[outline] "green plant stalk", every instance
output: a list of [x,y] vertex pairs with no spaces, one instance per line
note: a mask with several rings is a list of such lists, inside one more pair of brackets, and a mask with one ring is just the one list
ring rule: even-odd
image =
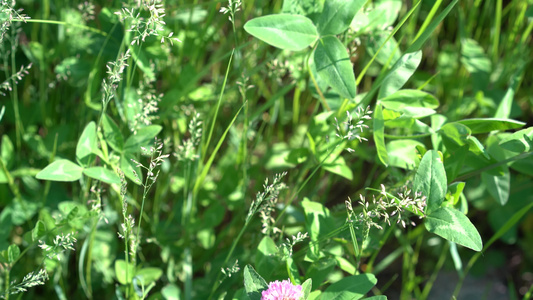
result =
[[533,296],[533,285],[531,285],[531,286],[524,296],[523,299],[524,300],[530,300]]
[[533,29],[533,22],[529,22],[529,23],[526,29],[523,34],[520,42],[522,43],[520,44],[526,44],[527,40],[527,39],[531,37],[531,33]]
[[443,265],[446,260],[447,256],[447,253],[449,249],[449,243],[445,242],[443,246],[437,262],[435,266],[434,270],[426,284],[419,299],[423,300],[427,298],[437,278],[438,274],[442,268]]
[[359,246],[357,240],[357,238],[354,227],[353,220],[351,220],[350,212],[348,212],[348,224],[352,241],[352,244],[354,248],[354,252],[356,260],[356,264],[355,269],[356,267],[356,273],[358,273],[359,265],[360,265],[361,251],[359,250]]
[[[515,20],[511,31],[507,36],[507,43],[508,47],[503,51],[518,52],[519,52],[521,47],[516,47],[516,46],[513,42],[515,41],[518,34],[519,34],[519,30],[521,26],[524,22],[525,14],[527,10],[527,3],[523,2],[520,8],[520,12],[519,12],[517,17],[513,18],[509,16],[509,19],[513,19]],[[511,5],[509,5],[505,8],[507,8],[507,12],[508,12]],[[503,14],[504,16],[505,14],[505,10]],[[522,46],[524,45],[519,45]]]
[[192,298],[192,290],[193,286],[192,285],[192,272],[193,274],[192,259],[191,251],[190,247],[186,247],[184,251],[184,272],[186,277],[185,284],[184,292],[185,300],[191,300]]
[[[396,33],[404,24],[418,7],[422,1],[420,0],[407,12],[407,13],[396,26],[376,52],[370,60],[365,66],[358,76],[356,80],[356,86],[360,86],[359,85],[367,71],[370,67],[384,46]],[[376,89],[377,91],[377,86]]]
[[[45,79],[46,73],[45,56],[41,54],[40,58],[39,69],[40,73],[39,80],[39,99],[41,107],[41,112],[44,122],[48,127],[52,126],[52,120],[47,115],[46,110],[46,106],[48,99],[48,94],[46,90],[46,84]],[[44,50],[47,48],[48,34],[46,31],[47,27],[44,22],[41,27],[41,33],[40,42]],[[42,0],[42,19],[46,21],[49,17],[50,11],[50,0]]]
[[9,300],[10,294],[9,290],[10,286],[10,275],[11,267],[7,267],[5,271],[5,299],[8,300]]
[[298,85],[296,85],[293,98],[293,126],[296,130],[299,120],[300,108],[300,104],[301,90]]
[[494,31],[492,47],[492,61],[494,65],[497,61],[499,57],[499,53],[498,53],[500,34],[501,30],[502,8],[502,0],[497,0],[496,3],[496,12],[494,26]]
[[14,195],[16,200],[19,201],[23,200],[22,199],[20,192],[17,185],[15,183],[13,178],[7,168],[1,157],[0,158],[0,167],[3,171],[4,172],[6,177],[7,177],[8,184],[10,188],[10,189]]
[[484,246],[482,250],[476,253],[469,261],[464,270],[464,273],[460,276],[458,284],[457,284],[454,292],[453,297],[457,298],[460,291],[463,283],[469,271],[475,263],[491,245],[510,229],[513,226],[533,207],[533,201],[530,204],[524,207],[513,215],[490,239]]
[[212,137],[218,114],[224,92],[229,74],[230,68],[235,50],[234,48],[231,53],[222,86],[217,103],[209,132],[207,139],[202,150],[202,153],[201,158],[206,157],[206,153],[209,147],[210,142]]
[[[20,159],[21,148],[22,146],[21,140],[24,133],[24,129],[22,121],[20,115],[19,107],[18,90],[16,86],[16,77],[14,76],[16,73],[16,61],[15,57],[16,51],[15,51],[18,45],[17,38],[17,34],[13,28],[10,33],[11,33],[11,49],[10,53],[11,63],[11,75],[13,88],[10,94],[13,105],[14,112],[15,116],[16,134],[16,142],[18,151],[16,151],[18,159]],[[6,78],[9,78],[7,68],[6,69]],[[7,60],[7,58],[4,59]],[[7,65],[7,63],[4,64]]]
[[[235,249],[235,248],[248,226],[249,222],[252,218],[251,217],[247,223],[246,221],[244,225],[241,229],[239,233],[233,242],[229,252],[224,261],[222,265],[223,268],[228,262]],[[221,274],[223,274],[219,271],[218,270],[216,280],[214,281],[212,289],[208,299],[211,300],[216,290],[220,284],[219,282],[221,278]]]
[[426,29],[428,27],[430,23],[433,19],[439,8],[442,3],[442,0],[436,0],[432,8],[426,17],[417,34],[413,40],[413,41],[417,40]]
[[[197,180],[195,185],[193,189],[193,195],[194,199],[196,199],[199,188],[206,176],[208,171],[214,160],[216,154],[220,148],[229,130],[233,125],[241,111],[247,102],[245,102],[240,108],[226,129],[219,141],[210,157],[207,162],[203,168],[201,173]],[[241,231],[237,237],[234,241],[232,246],[222,266],[226,265],[234,250],[236,245],[242,236],[247,226],[246,222],[245,225],[241,230]],[[216,279],[211,292],[209,299],[211,299],[220,279],[220,272],[219,272]]]
[[520,154],[505,160],[500,161],[498,162],[482,168],[465,174],[458,177],[454,180],[455,182],[459,181],[463,181],[466,179],[492,169],[508,163],[511,162],[526,158],[532,155],[533,155],[533,152],[527,152]]
[[[50,190],[51,183],[52,182],[47,180],[45,183],[45,186],[42,199],[41,202],[41,206],[44,207],[46,203],[46,200]],[[54,138],[53,150],[52,151],[51,156],[48,163],[50,164],[54,161],[57,150],[58,134],[57,132]]]
[[367,263],[366,272],[371,273],[372,273],[373,268],[375,260],[376,260],[377,256],[392,232],[395,227],[396,226],[389,226],[386,231],[384,235],[380,240],[379,244],[378,249],[376,249],[370,258]]
[[318,85],[311,69],[308,65],[307,67],[308,71],[311,79],[320,97],[319,98],[320,101],[323,106],[327,111],[331,111],[331,109],[327,103],[327,102],[323,94]]
[[103,36],[107,36],[107,33],[96,28],[91,27],[74,23],[70,23],[62,21],[49,20],[35,19],[27,19],[23,21],[16,19],[11,20],[15,22],[36,23],[61,25],[71,27],[81,28],[85,30],[93,32]]
[[[245,102],[240,108],[227,128],[219,140],[219,141],[208,160],[202,168],[202,170],[195,183],[193,190],[194,200],[197,195],[201,185],[205,179],[210,168],[214,160],[215,156],[220,148],[226,136],[236,119],[247,102]],[[216,120],[219,108],[225,88],[228,75],[229,75],[229,71],[233,54],[232,52],[224,80],[217,105],[217,106],[210,131],[208,139],[202,152],[202,157],[204,157],[208,148]]]

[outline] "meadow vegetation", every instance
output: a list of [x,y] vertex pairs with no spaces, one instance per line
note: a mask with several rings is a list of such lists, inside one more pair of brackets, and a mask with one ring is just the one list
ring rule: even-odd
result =
[[[285,0],[263,1],[146,0],[128,1],[0,0],[0,299],[279,299],[282,292],[290,299],[530,299],[533,295],[533,72],[533,2],[529,0]],[[475,295],[467,289],[475,284]]]

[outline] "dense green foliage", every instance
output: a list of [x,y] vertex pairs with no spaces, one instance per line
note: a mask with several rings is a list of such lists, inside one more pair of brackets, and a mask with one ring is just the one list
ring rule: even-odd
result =
[[533,295],[533,148],[533,37],[533,2],[529,0],[432,0],[410,1],[393,0],[159,1],[16,1],[2,0],[0,15],[0,98],[0,297],[79,299],[260,299],[273,280],[288,280],[303,287],[300,299],[430,299],[468,298],[463,282],[476,287],[478,299],[487,293],[501,299],[530,299]]

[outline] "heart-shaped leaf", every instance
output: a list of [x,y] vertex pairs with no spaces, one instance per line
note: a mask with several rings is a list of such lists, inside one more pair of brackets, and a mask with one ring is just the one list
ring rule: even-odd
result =
[[427,205],[426,212],[428,213],[439,208],[445,197],[447,189],[447,179],[443,163],[438,152],[434,150],[431,150],[426,152],[421,161],[413,182],[413,188],[415,192],[421,192],[423,196],[426,196]]
[[314,53],[314,62],[320,78],[327,82],[335,91],[345,98],[354,99],[356,95],[356,83],[352,65],[346,49],[340,41],[339,39],[333,36],[328,36],[320,39]]
[[304,49],[316,41],[318,37],[317,29],[309,18],[300,15],[288,14],[276,14],[259,17],[251,20],[244,25],[244,29],[250,34],[259,39],[275,47],[288,50],[298,51]]
[[39,172],[36,176],[37,179],[55,181],[75,181],[81,179],[82,175],[83,168],[76,164],[68,160],[64,159],[60,159],[52,163]]
[[247,265],[244,269],[244,284],[246,292],[250,300],[261,300],[261,292],[267,289],[268,285],[264,279],[257,273],[251,265]]
[[428,214],[425,221],[425,226],[428,231],[436,234],[448,240],[476,251],[481,251],[483,246],[481,238],[475,226],[471,222],[463,213],[456,209],[446,207],[442,207]]
[[120,184],[120,178],[114,172],[103,167],[92,167],[83,170],[83,174],[92,178],[111,184]]
[[336,35],[345,31],[350,25],[356,14],[368,0],[329,0],[324,2],[324,8],[318,20],[318,31],[321,36],[330,35]]

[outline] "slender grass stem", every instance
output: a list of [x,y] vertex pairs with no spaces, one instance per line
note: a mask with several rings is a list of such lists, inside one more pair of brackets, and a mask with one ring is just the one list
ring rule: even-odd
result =
[[96,33],[103,36],[107,36],[107,33],[98,29],[84,25],[79,24],[75,23],[70,23],[62,21],[49,20],[35,19],[25,19],[24,21],[16,19],[14,19],[13,22],[37,23],[46,24],[53,24],[79,28]]

